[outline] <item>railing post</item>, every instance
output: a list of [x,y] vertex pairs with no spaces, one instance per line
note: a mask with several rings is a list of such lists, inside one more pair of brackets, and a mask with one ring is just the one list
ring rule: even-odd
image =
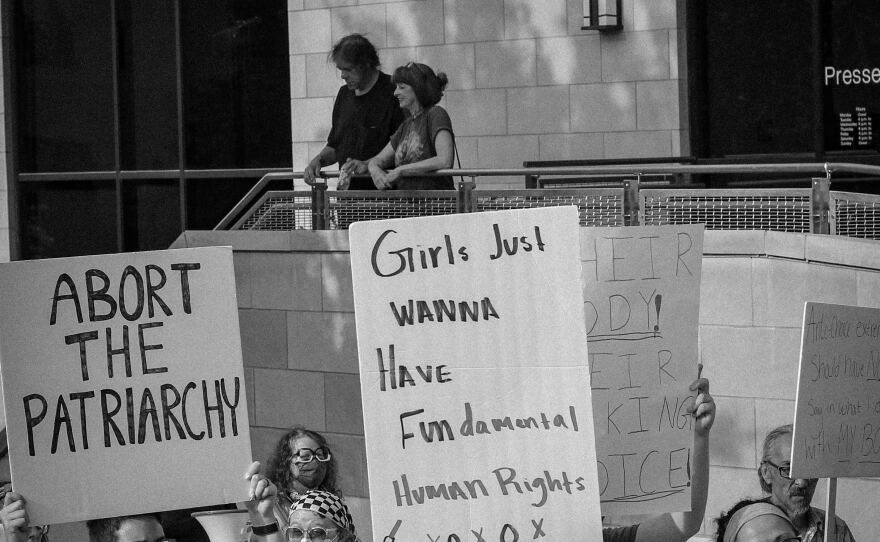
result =
[[624,179],[624,186],[623,217],[624,225],[629,226],[635,226],[639,225],[639,178],[634,179]]
[[830,234],[829,212],[830,206],[830,179],[826,178],[812,178],[811,205],[811,233],[822,234]]
[[462,181],[459,183],[458,198],[458,213],[472,213],[475,207],[473,199],[474,199],[475,182],[473,176],[470,181]]
[[327,230],[329,205],[327,205],[327,186],[326,182],[316,182],[312,185],[311,198],[312,230]]

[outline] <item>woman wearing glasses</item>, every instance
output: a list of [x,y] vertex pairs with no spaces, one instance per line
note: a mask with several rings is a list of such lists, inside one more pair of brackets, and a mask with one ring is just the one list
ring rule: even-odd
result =
[[277,488],[275,515],[282,529],[286,526],[290,507],[298,496],[310,490],[318,489],[337,495],[342,494],[336,486],[337,464],[324,436],[317,432],[301,427],[294,427],[280,438],[267,466],[266,476],[273,481]]
[[317,489],[307,491],[296,496],[283,523],[276,520],[278,489],[269,479],[260,474],[260,463],[255,461],[251,466],[246,475],[250,483],[248,507],[252,532],[260,542],[304,542],[359,542],[349,510],[341,498],[334,493]]

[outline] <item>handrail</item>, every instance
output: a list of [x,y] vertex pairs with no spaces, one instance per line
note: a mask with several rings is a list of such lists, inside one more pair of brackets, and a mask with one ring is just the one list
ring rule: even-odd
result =
[[[828,175],[842,172],[880,175],[880,166],[841,162],[823,162],[819,163],[719,164],[686,164],[646,163],[615,165],[563,166],[503,168],[457,168],[443,169],[432,172],[413,174],[420,176],[457,176],[471,177],[494,176],[544,175],[582,175],[586,174],[605,175],[626,175],[704,173],[741,173],[745,174],[758,173],[804,173]],[[305,173],[301,171],[267,173],[263,178],[290,179],[302,178]],[[325,178],[338,178],[338,171],[322,171],[321,176]]]
[[[841,162],[796,163],[679,164],[664,162],[590,165],[580,165],[504,168],[469,168],[445,169],[417,175],[467,177],[475,181],[476,177],[503,176],[525,176],[538,177],[544,175],[640,177],[655,174],[703,174],[736,173],[745,174],[768,173],[798,173],[822,178],[830,184],[832,173],[850,173],[880,176],[880,166]],[[305,173],[301,171],[268,172],[260,180],[213,229],[220,230],[228,228],[264,193],[269,182],[276,180],[290,180],[301,179]],[[324,182],[312,187],[313,202],[315,206],[314,190],[327,190],[326,179],[339,177],[337,171],[320,172]],[[313,219],[319,220],[321,210],[314,208]],[[848,182],[874,179],[857,179],[847,178]],[[323,229],[323,224],[315,224],[314,228]],[[620,179],[625,187],[626,179]]]

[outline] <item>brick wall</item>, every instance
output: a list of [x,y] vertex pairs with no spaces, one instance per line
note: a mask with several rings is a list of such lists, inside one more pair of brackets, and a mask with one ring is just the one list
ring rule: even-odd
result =
[[[377,47],[386,73],[413,59],[448,74],[450,82],[442,105],[450,112],[463,167],[499,168],[519,167],[528,160],[652,157],[682,155],[680,111],[679,41],[675,0],[623,0],[623,31],[611,33],[582,30],[583,0],[418,0],[401,2],[380,0],[288,0],[289,16],[293,149],[293,168],[300,171],[323,146],[329,129],[333,101],[341,82],[333,65],[327,63],[327,53],[335,41],[352,32],[364,33]],[[523,177],[485,177],[477,184],[483,188],[522,188]]]
[[[827,236],[752,231],[734,232],[706,231],[700,314],[700,354],[718,406],[718,417],[712,433],[711,480],[707,517],[700,539],[707,539],[715,529],[711,520],[741,497],[761,495],[756,473],[761,442],[768,429],[793,420],[801,322],[804,300],[880,307],[880,253],[877,242]],[[304,424],[327,434],[341,461],[343,487],[350,496],[368,497],[347,234],[343,231],[296,232],[185,232],[176,246],[233,245],[255,459],[266,459],[277,436],[289,425]],[[849,524],[858,540],[877,540],[880,535],[873,513],[880,505],[880,479],[842,479],[838,485],[838,512]],[[813,504],[825,506],[825,483],[821,481]],[[365,514],[366,500],[356,499],[356,506]]]

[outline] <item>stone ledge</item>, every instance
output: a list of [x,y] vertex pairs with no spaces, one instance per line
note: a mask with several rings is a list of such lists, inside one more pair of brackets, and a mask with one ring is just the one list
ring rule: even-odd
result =
[[239,252],[348,252],[349,246],[347,230],[323,230],[317,231],[305,230],[283,231],[219,231],[187,230],[176,239],[170,248],[202,247],[207,246],[232,246],[233,250]]

